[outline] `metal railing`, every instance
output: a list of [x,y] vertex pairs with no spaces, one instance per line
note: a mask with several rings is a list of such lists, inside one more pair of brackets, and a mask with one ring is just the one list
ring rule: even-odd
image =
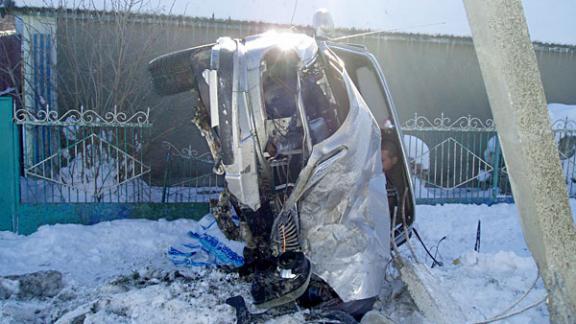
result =
[[[506,166],[501,152],[494,123],[491,119],[483,120],[470,116],[462,117],[452,120],[443,115],[432,119],[415,114],[413,118],[402,124],[404,147],[410,163],[416,201],[420,204],[451,203],[484,203],[513,202],[512,193]],[[560,157],[566,180],[568,194],[572,197],[576,197],[576,176],[575,171],[576,153],[576,122],[565,119],[553,122],[553,129],[556,142],[559,147]]]
[[175,145],[165,140],[162,144],[165,151],[166,161],[162,190],[162,195],[160,201],[164,203],[177,202],[207,202],[211,199],[217,199],[224,186],[224,180],[222,176],[218,176],[212,172],[214,162],[211,156],[210,152],[201,153],[190,146],[179,149]]
[[[13,113],[15,124],[20,125],[22,154],[21,155],[22,175],[20,183],[20,202],[28,203],[202,203],[218,197],[223,185],[223,178],[211,173],[213,163],[209,153],[201,154],[190,148],[179,149],[167,142],[163,142],[161,147],[149,147],[147,142],[150,132],[149,111],[139,111],[130,115],[116,110],[101,114],[93,110],[68,110],[62,114],[48,109],[40,110],[19,109],[15,107]],[[160,179],[152,179],[151,165],[146,157],[146,153],[158,154],[161,150],[165,152],[166,159],[163,164]]]
[[[92,203],[97,202],[120,203],[202,203],[216,198],[224,185],[223,177],[212,174],[213,161],[209,153],[201,153],[189,147],[179,148],[168,142],[153,150],[163,150],[165,157],[162,170],[152,180],[150,164],[144,160],[150,126],[148,111],[140,111],[129,116],[116,110],[102,114],[86,109],[69,110],[62,114],[48,109],[36,111],[14,108],[14,122],[21,126],[22,176],[20,183],[20,199],[22,203]],[[466,116],[453,121],[443,115],[431,119],[417,115],[402,125],[404,146],[410,163],[416,201],[421,204],[442,203],[483,203],[512,202],[511,190],[506,166],[502,157],[493,121]],[[566,119],[553,122],[553,129],[566,181],[568,194],[576,198],[576,121]]]
[[20,199],[22,203],[38,203],[145,202],[150,200],[151,196],[149,182],[150,167],[142,161],[147,129],[150,127],[148,111],[140,111],[130,116],[116,110],[102,114],[92,110],[69,110],[61,114],[46,107],[42,110],[14,109],[13,115],[15,123],[21,126],[21,137],[23,177],[20,182]]
[[558,146],[561,164],[566,181],[569,197],[573,198],[576,197],[576,125],[576,121],[566,118],[553,122],[552,127],[554,133],[555,141]]

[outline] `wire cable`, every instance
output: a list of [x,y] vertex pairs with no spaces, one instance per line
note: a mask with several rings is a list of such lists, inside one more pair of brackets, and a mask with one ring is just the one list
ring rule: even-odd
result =
[[508,313],[529,295],[529,294],[535,287],[540,276],[538,271],[536,278],[532,284],[521,297],[503,311],[496,315],[495,315],[489,319],[482,321],[472,323],[475,324],[482,324],[489,323],[500,320],[517,315],[539,305],[547,299],[547,295],[542,299],[521,309],[521,310],[512,313]]
[[506,314],[483,321],[477,322],[472,323],[474,324],[485,324],[493,322],[498,321],[518,315],[530,309],[538,306],[547,300],[548,296],[547,293],[543,298],[538,301],[527,306],[515,312],[510,313]]
[[290,21],[290,25],[293,25],[293,20],[294,20],[297,7],[298,3],[298,0],[295,0],[292,16]]
[[432,258],[433,262],[432,266],[430,267],[434,267],[436,265],[441,266],[439,267],[443,266],[443,263],[439,261],[433,256],[432,255],[429,250],[424,243],[415,227],[412,230],[416,236],[416,237],[421,244],[428,255],[429,256]]
[[421,25],[411,26],[403,28],[395,28],[387,30],[383,30],[373,31],[355,34],[350,35],[346,35],[334,38],[331,38],[330,41],[338,41],[352,38],[365,36],[382,33],[390,32],[394,32],[413,28],[426,27],[446,24],[446,22],[439,22],[437,23],[425,24]]

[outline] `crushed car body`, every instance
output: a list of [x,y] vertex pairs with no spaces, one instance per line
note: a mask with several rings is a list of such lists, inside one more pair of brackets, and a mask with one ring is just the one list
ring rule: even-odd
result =
[[[194,121],[207,141],[215,161],[214,172],[225,176],[226,187],[218,202],[214,202],[212,209],[218,224],[229,238],[246,241],[245,258],[271,260],[279,264],[270,271],[275,272],[266,282],[306,277],[284,294],[289,298],[274,296],[257,297],[259,288],[253,289],[255,303],[265,307],[276,306],[299,297],[310,281],[310,272],[324,280],[344,302],[376,297],[384,283],[384,274],[390,259],[390,247],[400,245],[409,238],[414,217],[414,205],[409,174],[396,115],[384,77],[374,58],[364,48],[317,39],[298,33],[268,32],[243,39],[219,38],[216,43],[165,55],[152,61],[149,66],[157,93],[167,95],[189,90],[197,94]],[[390,173],[383,174],[380,153],[382,141],[389,141],[399,148],[400,161]],[[302,253],[312,266],[293,266],[295,253]],[[240,226],[231,221],[231,205],[240,218]],[[269,285],[276,288],[288,286],[283,282]]]

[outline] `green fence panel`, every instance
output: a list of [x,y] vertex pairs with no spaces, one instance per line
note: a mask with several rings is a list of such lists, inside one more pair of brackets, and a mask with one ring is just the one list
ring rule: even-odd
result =
[[12,116],[13,110],[13,102],[11,97],[0,97],[0,186],[1,190],[0,199],[0,231],[15,231],[17,224],[17,211],[19,199],[19,178],[18,159],[19,161],[17,127],[14,125]]

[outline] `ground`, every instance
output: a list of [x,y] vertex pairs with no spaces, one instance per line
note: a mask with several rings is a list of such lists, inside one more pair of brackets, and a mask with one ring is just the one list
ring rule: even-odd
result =
[[[44,226],[30,236],[21,236],[7,232],[0,232],[0,276],[15,275],[46,270],[55,270],[63,274],[63,289],[54,297],[20,296],[16,293],[24,287],[14,286],[15,280],[0,277],[0,288],[13,293],[8,299],[0,300],[0,323],[37,323],[52,322],[58,319],[63,323],[71,323],[81,318],[87,323],[235,323],[235,312],[223,302],[230,296],[241,294],[250,301],[248,284],[232,274],[210,269],[179,268],[171,264],[166,254],[169,247],[189,240],[185,232],[200,226],[192,220],[163,221],[119,220],[90,226],[72,225]],[[529,294],[513,310],[520,309],[543,298],[546,292],[540,279],[530,291],[537,274],[537,269],[521,234],[516,207],[510,203],[491,206],[461,205],[417,206],[417,228],[425,244],[443,265],[431,269],[439,284],[456,302],[470,321],[481,321],[499,314],[510,306],[529,290]],[[378,303],[376,307],[398,322],[420,323],[423,317],[413,310],[405,293],[400,292],[398,297]],[[507,320],[503,323],[548,323],[547,305],[542,304]],[[281,323],[301,323],[306,317],[307,311],[300,311],[293,314],[272,318],[262,316],[261,321]],[[432,262],[418,241],[413,238],[410,242],[418,260],[430,266]],[[480,252],[474,252],[478,222],[481,221]],[[408,246],[404,246],[401,251],[406,257],[413,258]],[[572,200],[571,206],[576,208],[576,200]]]

